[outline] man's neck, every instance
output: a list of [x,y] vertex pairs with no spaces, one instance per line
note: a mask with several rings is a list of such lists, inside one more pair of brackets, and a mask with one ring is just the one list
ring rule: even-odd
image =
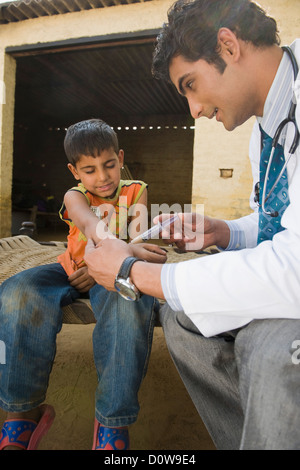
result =
[[270,89],[274,80],[283,55],[283,51],[280,46],[274,45],[274,46],[262,49],[257,49],[257,53],[252,57],[254,57],[255,65],[253,65],[255,72],[258,95],[258,99],[257,106],[256,116],[260,117],[263,116],[264,106]]

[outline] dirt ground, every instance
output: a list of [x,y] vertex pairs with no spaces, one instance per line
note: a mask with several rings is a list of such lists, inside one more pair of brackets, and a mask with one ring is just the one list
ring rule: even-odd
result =
[[[161,327],[156,327],[148,372],[140,391],[140,401],[141,409],[137,422],[130,427],[131,450],[213,450],[214,446],[186,391],[169,355]],[[46,403],[52,404],[56,412],[56,417],[51,429],[41,442],[39,450],[90,450],[92,445],[94,414],[94,393],[97,381],[93,360],[92,344],[91,339],[94,325],[64,325],[62,330],[58,336],[57,345],[57,353],[50,379]],[[4,419],[4,415],[1,411],[0,416],[1,424]]]

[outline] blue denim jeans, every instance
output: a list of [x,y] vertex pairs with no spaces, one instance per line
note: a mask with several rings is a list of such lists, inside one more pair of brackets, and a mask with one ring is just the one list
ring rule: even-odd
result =
[[[18,412],[32,409],[45,401],[49,378],[56,351],[56,336],[62,326],[62,307],[71,303],[81,294],[69,284],[67,275],[59,263],[55,263],[26,270],[5,281],[0,287],[0,340],[4,342],[6,349],[6,363],[0,365],[0,407],[7,411]],[[139,410],[138,391],[146,372],[151,349],[155,314],[158,307],[157,299],[143,295],[138,302],[126,301],[115,292],[110,292],[96,284],[88,293],[96,320],[93,336],[94,358],[98,376],[95,417],[105,426],[122,426],[131,424],[136,420]]]

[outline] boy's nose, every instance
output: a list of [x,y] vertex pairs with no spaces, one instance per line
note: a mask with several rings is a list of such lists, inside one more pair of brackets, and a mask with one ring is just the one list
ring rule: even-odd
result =
[[106,172],[102,169],[98,169],[96,173],[96,176],[98,181],[102,182],[106,180]]

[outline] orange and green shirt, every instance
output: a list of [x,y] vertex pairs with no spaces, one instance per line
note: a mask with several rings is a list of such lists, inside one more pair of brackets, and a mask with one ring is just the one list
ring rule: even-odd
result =
[[[79,191],[85,196],[92,211],[101,219],[107,220],[109,229],[117,238],[128,239],[128,226],[130,222],[130,217],[128,213],[129,208],[136,204],[147,186],[143,181],[120,180],[118,188],[113,198],[101,198],[92,194],[80,183],[75,187],[71,188],[70,191]],[[87,240],[85,236],[76,226],[68,216],[68,212],[64,204],[63,204],[59,212],[60,218],[69,225],[68,245],[66,251],[62,254],[58,256],[58,261],[63,267],[68,275],[70,275],[85,264],[83,259]]]

